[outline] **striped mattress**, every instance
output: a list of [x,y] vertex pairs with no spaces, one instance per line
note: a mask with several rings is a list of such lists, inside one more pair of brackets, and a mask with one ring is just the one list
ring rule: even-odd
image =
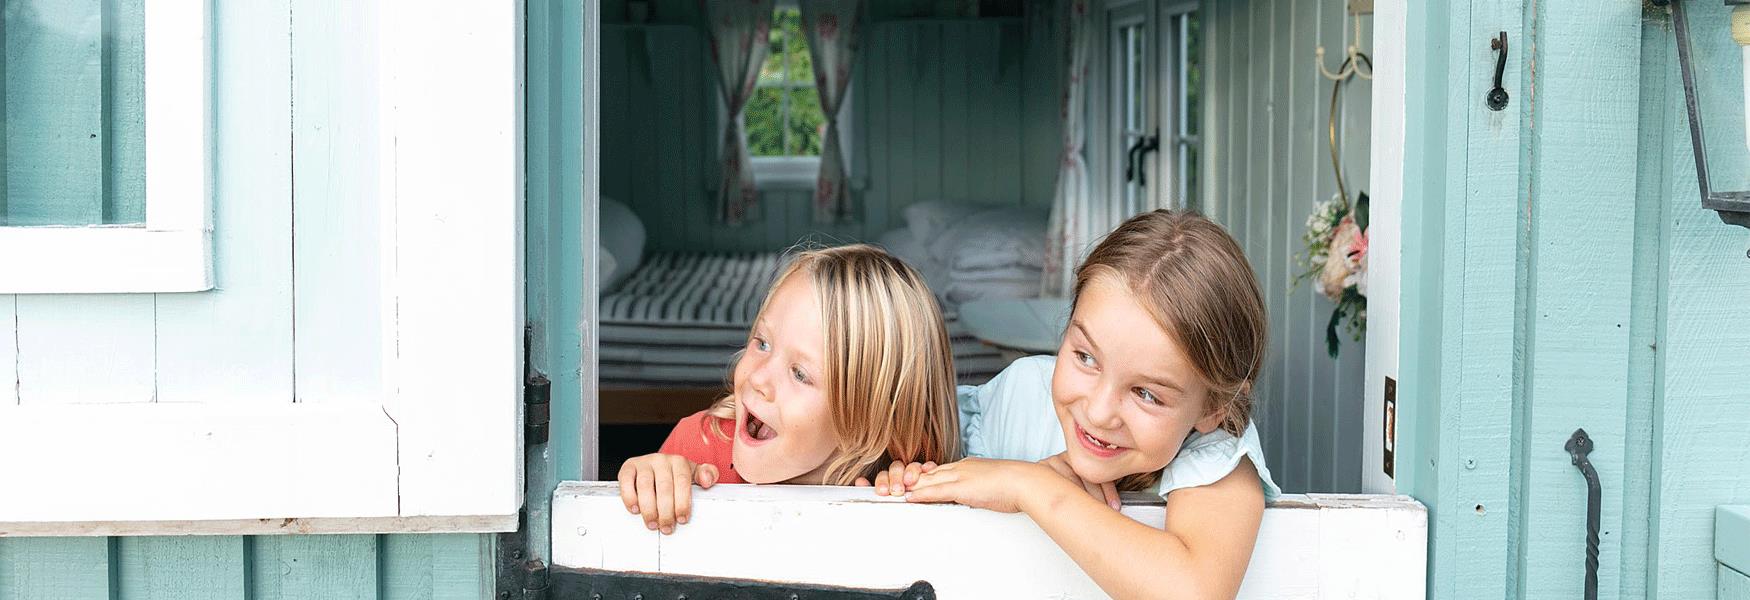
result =
[[[782,264],[782,254],[775,253],[655,253],[618,286],[600,297],[599,373],[602,386],[623,388],[716,386],[724,383],[727,366],[734,352],[745,343],[747,332],[766,291]],[[1006,365],[998,351],[966,333],[951,310],[945,315],[961,383],[982,383]]]

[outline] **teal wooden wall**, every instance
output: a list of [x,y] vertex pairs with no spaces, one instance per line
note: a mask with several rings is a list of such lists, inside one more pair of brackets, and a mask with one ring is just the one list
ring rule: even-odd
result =
[[[0,323],[17,324],[18,382],[20,402],[165,401],[289,402],[330,400],[373,389],[368,369],[349,348],[371,347],[375,286],[347,285],[376,255],[376,141],[373,63],[356,57],[373,53],[372,15],[363,5],[335,0],[265,0],[214,3],[215,221],[216,290],[197,294],[0,296]],[[430,535],[0,538],[0,599],[131,598],[482,598],[490,592],[492,535]]]
[[1025,18],[951,19],[915,16],[934,9],[878,0],[870,3],[870,15],[853,77],[851,175],[860,187],[849,222],[823,226],[813,224],[811,189],[768,189],[744,226],[729,228],[718,225],[708,189],[716,183],[718,93],[694,2],[652,2],[652,24],[624,24],[624,2],[605,2],[602,48],[602,195],[628,203],[646,224],[650,251],[767,250],[783,248],[806,236],[839,241],[871,240],[903,224],[902,208],[916,202],[938,200],[1048,206],[1053,197],[1059,148],[1059,31],[1048,3],[1036,3]]
[[0,7],[0,114],[0,226],[118,224],[145,221],[143,32],[145,11],[140,0],[14,0]]
[[[1750,447],[1740,441],[1750,428],[1750,317],[1743,300],[1750,297],[1750,233],[1700,208],[1669,14],[1641,2],[1535,1],[1409,3],[1409,44],[1400,427],[1399,488],[1430,505],[1430,596],[1438,599],[1579,597],[1584,574],[1586,485],[1562,446],[1576,427],[1589,431],[1604,495],[1600,580],[1602,598],[1705,598],[1734,589],[1712,561],[1714,507],[1750,500]],[[1702,112],[1715,133],[1710,149],[1716,189],[1748,188],[1739,49],[1726,37],[1725,9],[1717,2],[1691,2]],[[1504,77],[1513,102],[1501,113],[1482,107],[1495,64],[1487,39],[1504,30],[1515,50]]]
[[[1270,352],[1259,384],[1255,417],[1273,476],[1287,492],[1360,492],[1363,435],[1379,435],[1362,431],[1364,344],[1344,337],[1339,359],[1326,355],[1324,331],[1334,304],[1305,285],[1292,287],[1300,236],[1314,204],[1332,197],[1337,189],[1328,151],[1327,124],[1332,83],[1318,73],[1312,58],[1319,44],[1327,47],[1328,67],[1334,70],[1354,30],[1341,2],[1302,0],[1224,0],[1205,3],[1201,12],[1207,89],[1203,128],[1201,209],[1228,228],[1241,243],[1261,282],[1271,321]],[[1351,196],[1368,189],[1371,83],[1358,77],[1344,83],[1337,123],[1346,185]],[[1363,17],[1363,50],[1371,50],[1371,17]]]
[[476,600],[492,596],[491,569],[491,537],[467,534],[433,535],[238,536],[0,539],[0,600],[224,599],[363,599]]

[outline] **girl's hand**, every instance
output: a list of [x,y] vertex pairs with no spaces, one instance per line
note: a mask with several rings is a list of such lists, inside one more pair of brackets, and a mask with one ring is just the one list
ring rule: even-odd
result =
[[657,453],[634,458],[624,462],[618,476],[622,499],[628,511],[641,516],[649,529],[671,534],[677,524],[685,524],[690,518],[692,485],[696,482],[702,489],[712,487],[718,480],[719,474],[715,465],[694,463],[683,456]]
[[[938,465],[933,461],[921,463],[913,462],[909,464],[894,460],[886,471],[877,472],[873,486],[877,495],[890,496],[897,496],[902,495],[916,483],[921,475],[935,469]],[[859,477],[853,485],[865,487],[870,486],[871,482],[866,478]]]
[[1095,499],[1101,501],[1115,510],[1122,508],[1120,498],[1114,482],[1109,482],[1096,484],[1084,481],[1076,474],[1067,462],[1064,452],[1039,461],[1039,463],[1051,468],[1054,472],[1081,487]]
[[1048,467],[1035,463],[1017,461],[970,458],[937,467],[920,475],[916,483],[905,497],[912,502],[951,502],[1006,513],[1020,512],[1024,495],[1038,492],[1037,485],[1065,481]]

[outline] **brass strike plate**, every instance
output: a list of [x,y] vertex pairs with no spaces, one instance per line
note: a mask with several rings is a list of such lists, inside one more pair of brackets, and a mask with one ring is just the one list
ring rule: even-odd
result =
[[1374,0],[1348,0],[1347,5],[1347,10],[1350,15],[1371,15],[1374,11]]
[[1387,476],[1395,479],[1394,468],[1396,384],[1395,378],[1386,377],[1384,387],[1384,405],[1382,433],[1383,437],[1383,471]]

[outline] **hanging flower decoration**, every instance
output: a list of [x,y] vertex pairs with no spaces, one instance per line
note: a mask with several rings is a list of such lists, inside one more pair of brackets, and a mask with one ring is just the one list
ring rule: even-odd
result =
[[1339,355],[1340,337],[1338,331],[1340,326],[1357,342],[1362,341],[1366,325],[1366,286],[1368,239],[1368,195],[1362,192],[1352,208],[1339,193],[1326,201],[1316,204],[1306,223],[1306,229],[1301,238],[1304,248],[1295,258],[1300,271],[1292,281],[1296,289],[1303,282],[1314,281],[1319,294],[1336,303],[1326,329],[1327,352],[1333,359]]

